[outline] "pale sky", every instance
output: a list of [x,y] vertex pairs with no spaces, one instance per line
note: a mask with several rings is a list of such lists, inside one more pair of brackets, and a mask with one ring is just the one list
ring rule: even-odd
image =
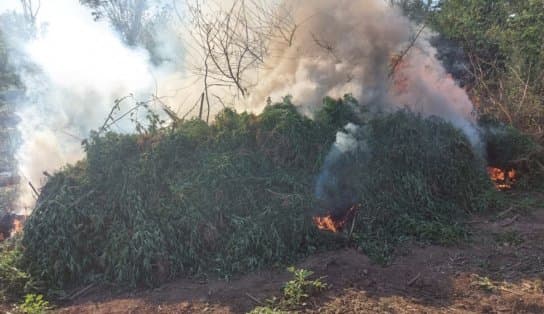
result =
[[6,11],[11,10],[15,10],[13,9],[19,10],[20,6],[20,2],[17,0],[0,0],[0,14],[4,13]]

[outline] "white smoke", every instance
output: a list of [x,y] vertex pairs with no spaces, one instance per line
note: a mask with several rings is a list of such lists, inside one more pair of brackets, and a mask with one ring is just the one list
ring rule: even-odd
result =
[[[22,45],[22,52],[26,57],[26,61],[33,64],[35,71],[20,71],[20,75],[26,90],[26,102],[20,105],[17,113],[21,119],[19,126],[22,142],[17,154],[20,175],[25,181],[29,181],[38,187],[43,180],[43,171],[53,172],[67,163],[72,163],[82,158],[83,154],[81,140],[87,137],[91,129],[96,129],[101,125],[113,106],[113,100],[131,93],[138,95],[150,95],[154,84],[147,51],[127,48],[107,23],[94,21],[89,9],[72,0],[56,0],[42,3],[36,23],[41,29],[35,37]],[[33,204],[32,192],[25,182],[21,186],[21,192],[19,209],[30,208]],[[22,44],[17,38],[11,38],[18,45]]]
[[[369,150],[367,142],[364,139],[364,128],[348,122],[344,129],[336,133],[336,140],[325,158],[323,167],[321,172],[317,178],[315,186],[315,194],[319,202],[321,207],[330,210],[337,208],[343,210],[357,201],[356,192],[353,190],[354,186],[348,177],[352,177],[346,171],[352,172],[351,167],[346,167],[346,164],[351,164],[354,162],[363,163]],[[356,161],[350,158],[354,156],[358,156]]]
[[[336,136],[336,140],[328,154],[324,162],[325,165],[332,165],[338,162],[341,157],[347,153],[355,152],[361,145],[357,138],[357,133],[360,127],[352,123],[349,123],[344,127],[344,131],[337,132]],[[336,182],[331,182],[331,178],[335,178],[335,174],[333,170],[330,166],[325,166],[317,179],[316,191],[316,195],[325,195],[327,186],[324,183],[328,183],[336,187]]]

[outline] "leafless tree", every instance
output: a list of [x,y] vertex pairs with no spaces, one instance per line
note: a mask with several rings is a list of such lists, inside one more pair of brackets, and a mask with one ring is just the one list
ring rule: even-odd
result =
[[80,2],[92,8],[95,19],[107,18],[114,28],[120,33],[127,44],[132,46],[137,44],[145,27],[146,22],[146,10],[149,8],[147,0],[80,0]]
[[36,22],[36,19],[41,7],[41,0],[20,0],[23,12],[23,15],[25,19],[31,26],[35,26]]
[[198,59],[191,69],[193,73],[203,78],[203,91],[201,95],[201,104],[199,115],[202,119],[203,106],[205,102],[209,111],[206,120],[209,120],[210,99],[215,99],[218,95],[209,95],[214,87],[221,87],[233,90],[235,97],[246,97],[251,89],[256,83],[250,73],[263,65],[266,57],[270,52],[270,47],[273,42],[279,40],[291,45],[293,41],[297,27],[288,11],[280,5],[272,5],[256,0],[233,0],[229,6],[218,4],[209,4],[204,7],[200,0],[187,2],[191,29],[190,34]]

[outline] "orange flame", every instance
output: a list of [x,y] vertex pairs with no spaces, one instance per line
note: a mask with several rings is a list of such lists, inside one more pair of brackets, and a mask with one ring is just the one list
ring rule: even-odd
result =
[[335,233],[341,231],[347,222],[352,218],[355,213],[356,209],[358,208],[356,204],[348,210],[344,216],[339,219],[334,219],[331,214],[323,216],[317,216],[313,217],[313,221],[319,230],[324,230],[329,231]]
[[312,218],[317,227],[321,230],[325,230],[333,232],[338,232],[341,227],[341,225],[335,222],[330,214],[329,215],[321,217],[317,216]]
[[516,171],[513,169],[507,171],[499,168],[491,167],[487,167],[487,170],[490,177],[495,186],[499,190],[506,190],[511,189],[512,185],[516,180]]
[[0,242],[14,236],[19,233],[23,230],[25,220],[26,220],[27,216],[23,215],[17,215],[9,213],[2,218],[2,228],[0,232]]

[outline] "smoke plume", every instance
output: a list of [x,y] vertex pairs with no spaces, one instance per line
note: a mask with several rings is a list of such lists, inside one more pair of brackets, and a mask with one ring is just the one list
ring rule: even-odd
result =
[[67,163],[73,163],[82,157],[81,141],[89,135],[89,131],[100,126],[112,108],[113,100],[131,93],[137,94],[150,93],[153,84],[147,52],[140,50],[127,48],[107,23],[94,21],[90,11],[76,1],[68,0],[57,0],[53,2],[43,3],[36,20],[39,31],[26,42],[14,37],[15,33],[7,34],[13,46],[18,47],[17,55],[10,55],[12,62],[18,66],[18,73],[25,88],[25,100],[19,104],[17,113],[21,120],[18,127],[21,137],[22,143],[17,153],[19,172],[24,181],[21,185],[21,193],[17,207],[20,211],[33,205],[33,196],[27,182],[31,182],[38,187],[43,180],[43,171],[53,172]]
[[436,56],[436,50],[428,43],[432,33],[414,24],[397,9],[380,0],[357,1],[345,0],[333,1],[318,0],[314,1],[293,1],[295,20],[298,26],[292,43],[276,43],[260,75],[261,80],[252,95],[249,103],[263,103],[262,99],[271,96],[274,101],[285,95],[292,94],[295,103],[301,104],[303,111],[310,115],[316,110],[325,96],[341,97],[345,94],[352,94],[361,104],[383,111],[407,107],[426,116],[433,115],[442,117],[464,131],[474,145],[478,145],[479,141],[472,114],[473,106],[464,90],[449,76]]
[[315,189],[315,194],[319,203],[320,209],[325,209],[331,212],[342,212],[358,201],[356,197],[357,193],[354,189],[355,185],[352,181],[353,178],[351,165],[355,162],[361,163],[365,161],[368,150],[367,145],[362,135],[364,130],[360,127],[352,123],[348,123],[343,130],[336,134],[336,140],[325,159],[323,168],[317,179]]
[[[317,0],[293,2],[295,9],[295,20],[298,26],[292,43],[278,43],[273,48],[272,56],[267,60],[258,86],[252,95],[251,103],[262,103],[263,98],[270,95],[274,101],[287,94],[292,95],[295,103],[301,104],[301,110],[311,116],[321,104],[323,97],[330,96],[339,98],[346,94],[352,94],[362,105],[379,112],[384,112],[407,108],[424,116],[439,116],[463,131],[472,144],[475,151],[480,152],[480,141],[473,114],[473,106],[466,93],[446,71],[437,57],[437,50],[429,43],[434,34],[420,25],[415,25],[397,9],[388,5],[386,1],[375,0],[361,1],[341,0],[337,1]],[[326,159],[321,173],[317,178],[315,193],[321,207],[331,211],[344,210],[357,201],[350,174],[353,163],[362,163],[366,153],[370,153],[360,135],[361,128],[353,125],[347,125],[344,131],[338,132],[336,141]]]
[[[203,56],[191,40],[190,31],[169,22],[155,32],[153,52],[166,55],[153,58],[172,61],[159,65],[150,61],[149,50],[127,46],[107,21],[95,21],[89,9],[72,0],[43,1],[36,21],[39,31],[24,42],[13,33],[10,40],[19,52],[10,56],[25,87],[25,100],[18,110],[22,143],[17,154],[21,178],[39,185],[43,180],[43,171],[52,172],[67,163],[73,163],[82,157],[81,141],[102,124],[110,111],[115,99],[132,94],[135,100],[148,99],[150,95],[165,96],[162,101],[175,110],[182,106],[185,114],[202,92],[202,77],[191,76],[191,71]],[[268,97],[275,101],[286,95],[292,95],[294,101],[306,115],[312,116],[325,96],[340,97],[350,93],[363,105],[382,112],[407,107],[422,114],[440,116],[464,131],[476,148],[480,144],[472,115],[473,107],[466,94],[446,72],[436,57],[436,50],[428,43],[433,34],[425,29],[414,39],[419,28],[384,0],[319,0],[307,1],[287,0],[277,2],[292,9],[294,25],[291,41],[271,40],[264,61],[249,74],[257,83],[248,93],[248,97],[233,105],[238,108],[258,112],[263,108]],[[350,131],[340,134],[329,159],[331,164],[341,156],[346,143],[361,144],[349,141]],[[23,182],[19,208],[30,208],[33,203],[32,191]],[[16,9],[18,1],[10,0],[0,4],[0,12]],[[132,131],[132,125],[120,123],[115,131]],[[183,15],[182,2],[178,0],[175,14]],[[211,109],[212,113],[222,108],[217,102]],[[216,99],[221,99],[221,91],[215,91]],[[233,92],[226,89],[225,95]]]

